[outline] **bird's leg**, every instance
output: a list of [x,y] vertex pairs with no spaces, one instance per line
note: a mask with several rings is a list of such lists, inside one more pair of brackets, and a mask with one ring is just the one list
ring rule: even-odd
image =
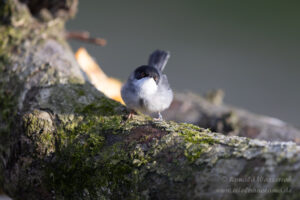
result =
[[160,112],[158,112],[158,118],[154,118],[154,120],[156,120],[163,121],[163,120],[162,116]]
[[163,120],[163,118],[160,112],[158,112],[158,116],[159,120]]
[[130,109],[130,111],[128,115],[127,119],[133,119],[133,117],[136,113],[137,114],[133,109]]

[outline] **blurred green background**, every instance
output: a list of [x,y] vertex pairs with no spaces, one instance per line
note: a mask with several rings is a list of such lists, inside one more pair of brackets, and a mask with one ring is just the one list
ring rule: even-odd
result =
[[171,58],[166,68],[170,83],[174,90],[179,91],[189,90],[201,94],[210,89],[217,88],[223,89],[226,93],[225,102],[254,112],[272,116],[300,126],[300,94],[299,90],[300,80],[300,55],[300,21],[299,1],[217,1],[209,0],[205,1],[143,0],[111,1],[81,0],[79,4],[79,11],[75,19],[66,24],[69,30],[87,30],[94,36],[106,38],[108,42],[106,48],[74,41],[70,42],[74,51],[81,46],[86,47],[90,54],[94,56],[106,73],[125,81],[130,73],[137,67],[147,62],[148,56],[155,49],[162,49],[171,51]]

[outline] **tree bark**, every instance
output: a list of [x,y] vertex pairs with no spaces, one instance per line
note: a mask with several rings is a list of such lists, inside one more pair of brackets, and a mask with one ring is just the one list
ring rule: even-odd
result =
[[[1,35],[0,52],[0,185],[7,194],[15,199],[233,199],[249,198],[290,199],[299,199],[300,179],[300,148],[294,142],[270,142],[229,135],[240,133],[243,128],[234,129],[226,136],[191,124],[168,121],[155,121],[150,117],[140,114],[131,119],[127,119],[128,111],[124,106],[107,98],[86,81],[64,37],[64,21],[75,13],[77,0],[54,1],[50,4],[42,1],[27,1],[7,0],[0,3]],[[268,134],[278,132],[294,133],[293,139],[297,138],[298,130],[283,124],[278,128],[279,121],[265,120],[270,118],[257,118],[249,113],[222,105],[214,105],[200,97],[178,94],[172,108],[166,112],[168,118],[202,125],[201,119],[205,119],[206,126],[218,130],[225,130],[226,124],[256,127],[261,139],[270,139]],[[223,117],[225,124],[220,122],[213,126],[216,117],[215,113],[229,113],[234,110],[233,117]],[[198,108],[198,112],[189,110],[192,106],[183,106],[185,101]],[[186,118],[177,117],[184,112]],[[288,135],[281,140],[291,140]]]
[[270,141],[292,141],[298,144],[300,143],[300,130],[287,123],[275,118],[255,114],[245,110],[224,104],[222,101],[224,93],[220,90],[208,92],[210,93],[204,97],[188,92],[176,94],[175,99],[170,108],[163,113],[167,120],[172,120],[178,122],[192,123],[201,127],[208,128],[213,131],[222,133],[226,135],[233,135]]

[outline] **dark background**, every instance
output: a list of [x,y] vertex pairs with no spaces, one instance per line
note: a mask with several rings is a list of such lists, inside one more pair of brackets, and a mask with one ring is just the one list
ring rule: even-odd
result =
[[226,92],[225,102],[258,113],[272,116],[300,126],[299,108],[300,96],[299,90],[300,80],[299,56],[300,50],[300,2],[294,1],[198,1],[151,0],[104,1],[80,0],[79,5],[79,11],[75,19],[66,24],[69,30],[87,30],[94,36],[105,37],[108,42],[107,46],[103,47],[77,42],[70,42],[75,52],[80,45],[86,47],[90,54],[95,58],[106,73],[125,81],[133,69],[146,63],[149,54],[157,48],[171,51],[171,58],[165,70],[168,75],[170,83],[174,90],[179,91],[189,90],[201,94],[210,89],[219,88]]

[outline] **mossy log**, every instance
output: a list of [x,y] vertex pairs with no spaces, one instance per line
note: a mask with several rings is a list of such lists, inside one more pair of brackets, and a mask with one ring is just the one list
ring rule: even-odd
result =
[[[29,1],[6,0],[0,2],[1,36],[0,47],[0,187],[14,199],[240,199],[245,198],[300,199],[300,148],[294,142],[271,142],[215,133],[195,125],[170,121],[155,121],[150,117],[140,114],[131,119],[127,119],[128,113],[127,108],[116,102],[107,98],[86,81],[64,37],[64,23],[67,18],[74,15],[77,0],[61,1],[57,4],[40,3],[44,1]],[[178,112],[174,109],[167,112]],[[178,95],[177,100],[183,97]]]
[[208,128],[213,131],[222,133],[226,135],[230,135],[241,136],[256,139],[271,141],[292,141],[300,145],[300,130],[287,123],[275,118],[255,114],[248,111],[224,104],[222,101],[223,100],[224,92],[220,90],[213,90],[203,97],[194,94],[190,92],[180,93],[175,94],[175,99],[170,108],[163,113],[167,120],[172,120],[178,122],[192,123],[201,127]]

